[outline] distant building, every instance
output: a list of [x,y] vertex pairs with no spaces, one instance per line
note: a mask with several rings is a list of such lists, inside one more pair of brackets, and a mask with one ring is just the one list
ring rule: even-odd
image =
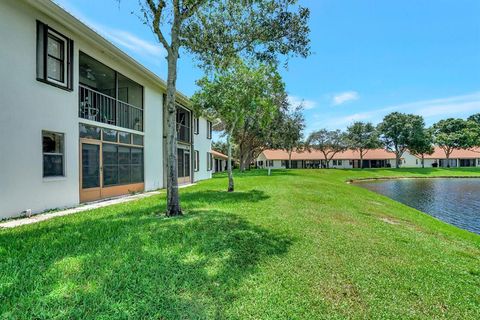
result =
[[211,152],[213,156],[214,163],[213,167],[213,171],[214,173],[219,172],[223,172],[227,170],[228,156],[225,155],[217,151],[213,150]]
[[[436,146],[434,154],[425,156],[425,167],[471,167],[480,166],[480,148],[472,150],[455,150],[447,161],[444,151],[440,148]],[[323,153],[317,150],[311,150],[313,151],[293,152],[291,156],[291,168],[327,168],[327,162]],[[395,167],[395,153],[381,149],[371,149],[363,156],[363,168],[384,168]],[[256,159],[256,166],[259,168],[289,168],[289,158],[288,153],[284,150],[274,150],[270,149],[262,152]],[[329,164],[329,168],[349,169],[362,167],[360,161],[360,154],[356,151],[349,150],[337,153],[331,160]],[[406,151],[401,158],[401,167],[422,167],[421,158]]]

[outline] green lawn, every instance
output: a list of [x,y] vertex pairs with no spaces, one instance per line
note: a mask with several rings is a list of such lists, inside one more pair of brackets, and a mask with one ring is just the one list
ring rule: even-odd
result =
[[171,219],[158,215],[165,209],[165,195],[100,209],[0,232],[0,319],[62,319],[66,318],[135,319],[149,318],[158,319],[240,319],[427,318],[480,319],[480,236],[458,229],[389,199],[345,182],[349,179],[394,176],[450,176],[480,175],[480,169],[422,169],[384,170],[302,170],[274,171],[271,177],[262,170],[236,175],[237,192],[230,194],[224,192],[228,181],[222,175],[181,191],[185,216]]

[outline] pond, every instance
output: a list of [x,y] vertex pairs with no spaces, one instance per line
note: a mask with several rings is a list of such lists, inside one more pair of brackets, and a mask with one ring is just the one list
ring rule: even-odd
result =
[[357,185],[386,196],[404,204],[426,213],[443,221],[472,232],[480,234],[480,179],[470,178],[434,178],[430,179],[402,179],[384,180],[366,181],[358,182]]

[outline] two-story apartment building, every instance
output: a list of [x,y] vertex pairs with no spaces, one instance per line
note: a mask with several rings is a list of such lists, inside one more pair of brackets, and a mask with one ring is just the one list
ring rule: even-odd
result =
[[[164,81],[77,19],[49,0],[0,1],[0,137],[0,219],[18,215],[29,209],[36,213],[47,209],[73,206],[79,203],[164,187],[166,179],[164,95],[167,87]],[[178,169],[179,183],[187,183],[210,178],[212,169],[211,140],[212,123],[204,118],[196,118],[189,108],[189,98],[178,92],[177,99]]]

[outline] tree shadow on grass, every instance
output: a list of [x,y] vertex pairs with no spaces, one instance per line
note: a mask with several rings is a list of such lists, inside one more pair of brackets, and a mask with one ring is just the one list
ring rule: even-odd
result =
[[257,271],[261,264],[271,257],[285,254],[293,241],[288,237],[276,234],[253,224],[236,215],[218,211],[206,211],[192,210],[186,217],[171,219],[160,218],[149,213],[158,209],[146,206],[137,210],[126,209],[118,214],[109,214],[107,209],[92,212],[88,216],[75,219],[55,220],[29,228],[0,232],[0,317],[5,318],[130,318],[163,318],[167,319],[188,318],[225,318],[229,307],[237,297],[239,287],[244,279]]
[[[243,178],[263,176],[266,177],[268,176],[268,170],[266,169],[250,169],[252,170],[247,170],[244,172],[240,172],[239,170],[235,170],[234,173],[234,179],[237,178]],[[296,170],[298,169],[272,169],[271,172],[271,176],[298,176],[299,174]],[[225,178],[229,177],[227,172],[223,172],[221,173],[216,173],[212,176],[215,178]]]
[[188,192],[182,194],[181,196],[182,206],[186,208],[197,208],[206,204],[218,205],[231,204],[237,204],[241,202],[245,202],[254,203],[269,199],[269,196],[263,191],[254,189],[247,191],[239,191],[231,192],[216,190],[207,190]]

